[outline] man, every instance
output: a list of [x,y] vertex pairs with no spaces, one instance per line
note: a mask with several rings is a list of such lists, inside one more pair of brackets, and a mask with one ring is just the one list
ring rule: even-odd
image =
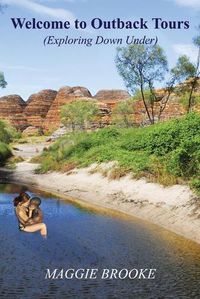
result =
[[28,207],[29,211],[29,219],[27,223],[30,224],[42,223],[43,221],[43,214],[41,208],[40,210],[41,199],[38,197],[34,197],[30,199],[30,202]]

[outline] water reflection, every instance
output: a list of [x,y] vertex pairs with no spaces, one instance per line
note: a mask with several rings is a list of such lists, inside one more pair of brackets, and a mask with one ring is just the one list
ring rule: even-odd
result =
[[[70,203],[61,201],[51,196],[38,192],[43,197],[42,206],[49,232],[47,240],[43,240],[39,234],[28,234],[19,232],[17,228],[17,222],[14,216],[12,204],[12,199],[19,190],[27,191],[25,187],[14,185],[0,185],[0,256],[1,260],[0,267],[0,298],[60,298],[137,298],[200,298],[200,246],[194,243],[167,231],[141,221],[120,219],[116,217],[100,214],[76,207]],[[99,268],[99,272],[104,268],[157,268],[156,280],[150,281],[111,280],[104,281],[99,279],[95,280],[45,280],[45,268],[62,268],[66,269],[71,268]],[[32,194],[34,190],[28,190]]]

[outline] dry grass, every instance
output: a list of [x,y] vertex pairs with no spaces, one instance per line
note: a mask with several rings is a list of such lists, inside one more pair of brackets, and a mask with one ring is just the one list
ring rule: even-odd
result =
[[60,171],[65,173],[69,172],[77,167],[77,163],[73,162],[68,162],[70,163],[67,163],[61,166]]
[[107,177],[110,180],[117,180],[124,176],[128,174],[128,171],[125,169],[121,167],[119,167],[115,162],[113,165],[109,165],[109,163],[107,167],[106,166],[103,162],[103,164],[100,164],[94,167],[89,170],[89,174],[91,174],[100,173],[103,177]]
[[13,156],[9,158],[6,164],[6,166],[10,169],[14,169],[16,168],[16,164],[24,161],[24,159],[22,157],[18,156]]
[[123,177],[127,175],[128,173],[126,169],[119,167],[115,167],[109,171],[107,175],[108,179],[111,180],[118,180]]
[[41,163],[42,161],[42,156],[38,155],[36,156],[32,158],[31,158],[30,162],[33,163]]

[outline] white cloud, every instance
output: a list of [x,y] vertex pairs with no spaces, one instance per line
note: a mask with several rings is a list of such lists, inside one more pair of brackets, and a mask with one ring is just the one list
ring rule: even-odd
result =
[[190,44],[175,44],[171,47],[173,47],[173,49],[177,55],[186,55],[194,62],[196,62],[198,51],[196,47],[194,45]]
[[189,7],[196,9],[198,9],[199,11],[200,7],[200,0],[173,0],[174,2],[180,6]]
[[52,8],[48,6],[38,3],[32,0],[3,0],[3,2],[4,4],[13,5],[11,4],[25,8],[35,13],[37,13],[41,15],[45,15],[59,19],[67,20],[71,22],[72,22],[76,19],[75,18],[74,14],[70,11],[65,9],[59,8]]

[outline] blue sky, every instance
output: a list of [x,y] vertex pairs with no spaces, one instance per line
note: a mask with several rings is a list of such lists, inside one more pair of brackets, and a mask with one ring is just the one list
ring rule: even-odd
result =
[[[7,8],[0,16],[0,34],[1,38],[0,51],[0,70],[4,72],[6,80],[8,83],[7,89],[0,89],[0,95],[17,94],[21,95],[26,101],[30,94],[37,92],[42,89],[50,88],[58,90],[62,86],[85,86],[94,94],[101,89],[125,88],[122,80],[117,72],[114,61],[116,50],[116,45],[103,45],[88,47],[81,45],[76,46],[70,45],[59,47],[52,46],[44,47],[42,42],[47,35],[54,35],[61,38],[67,35],[72,38],[77,37],[91,38],[95,39],[97,35],[101,35],[111,38],[116,37],[120,38],[129,35],[142,38],[144,34],[150,37],[158,36],[160,45],[164,48],[171,67],[176,61],[177,57],[181,54],[188,54],[193,60],[195,56],[195,50],[192,45],[192,37],[197,33],[195,28],[200,22],[200,0],[194,0],[117,0],[42,0],[0,0],[0,2],[7,4]],[[86,31],[76,30],[72,29],[68,30],[15,30],[9,18],[13,17],[42,20],[68,20],[72,21],[77,18],[85,21],[89,24],[91,19],[98,17],[105,20],[111,20],[118,17],[124,20],[136,20],[142,17],[149,20],[154,17],[159,17],[165,20],[190,20],[190,28],[187,30],[155,30],[151,29],[147,30],[92,30],[88,27]]]

